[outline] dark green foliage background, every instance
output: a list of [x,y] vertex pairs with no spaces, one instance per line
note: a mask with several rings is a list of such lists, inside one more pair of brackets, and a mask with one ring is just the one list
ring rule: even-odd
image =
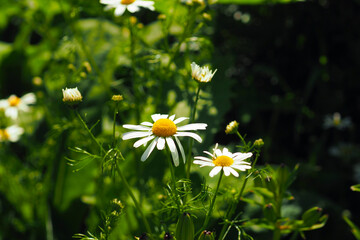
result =
[[[234,146],[239,142],[235,136],[225,134],[224,130],[229,121],[236,120],[240,123],[239,132],[248,136],[249,140],[264,138],[265,145],[259,161],[259,165],[284,163],[290,166],[300,163],[299,174],[291,190],[295,198],[295,203],[304,210],[316,205],[322,208],[330,217],[324,228],[305,234],[310,239],[354,239],[342,216],[343,210],[349,210],[355,223],[360,224],[360,194],[350,190],[350,186],[360,182],[359,158],[360,88],[360,0],[323,0],[280,4],[268,3],[252,5],[219,4],[213,5],[208,9],[214,19],[205,25],[198,35],[206,35],[204,49],[191,55],[194,61],[210,62],[213,68],[218,70],[211,84],[205,87],[197,122],[208,122],[210,131],[198,153],[217,142]],[[81,110],[86,116],[86,121],[93,124],[99,119],[103,122],[112,118],[112,105],[108,101],[112,94],[123,94],[128,101],[120,111],[119,125],[137,119],[132,112],[136,100],[131,89],[132,74],[128,60],[117,57],[125,54],[129,44],[121,33],[122,28],[112,22],[112,14],[104,11],[98,1],[65,1],[64,9],[60,9],[44,0],[36,1],[43,4],[34,11],[27,8],[23,1],[2,0],[0,4],[0,98],[5,98],[12,94],[22,95],[28,92],[47,92],[38,99],[39,113],[43,118],[31,126],[32,131],[18,144],[10,144],[8,149],[1,153],[0,184],[0,239],[46,239],[46,215],[51,214],[54,236],[58,239],[70,239],[74,233],[85,232],[89,228],[96,231],[99,209],[107,203],[85,204],[81,197],[85,195],[100,195],[107,199],[117,197],[123,190],[118,186],[107,186],[96,170],[100,163],[94,162],[75,175],[66,163],[65,156],[73,156],[68,146],[89,147],[93,144],[69,110],[61,102],[61,88],[78,86],[88,101],[84,101]],[[141,72],[142,79],[139,90],[150,96],[160,95],[171,90],[175,92],[175,104],[184,99],[187,106],[191,105],[193,95],[184,94],[186,87],[194,88],[194,84],[180,81],[180,77],[172,76],[176,81],[168,81],[163,90],[158,90],[157,74],[155,65],[148,64],[148,71]],[[162,156],[160,152],[155,154],[144,164],[138,162],[126,164],[132,165],[126,173],[130,183],[151,196],[146,184],[158,184],[163,173],[153,162]],[[83,37],[100,68],[101,78],[96,69],[87,75],[86,81],[68,69],[68,64],[72,62],[78,70],[87,58],[72,41],[75,36],[65,18],[66,14],[74,14]],[[350,117],[353,124],[350,129],[323,129],[324,117],[339,111],[343,117]],[[145,108],[142,120],[148,120],[145,114],[174,110],[170,103],[158,103],[154,100],[144,99],[148,105],[157,105],[151,109]],[[145,26],[157,20],[158,13],[143,11],[135,14]],[[102,122],[94,130],[104,142],[111,134]],[[128,157],[139,158],[140,153],[132,151],[130,143],[125,143],[122,149]],[[233,18],[237,11],[250,14],[250,21],[246,23]],[[150,55],[150,46],[163,47],[161,41],[144,44],[144,52]],[[161,39],[161,34],[147,29],[140,34]],[[45,83],[41,86],[33,86],[32,78],[39,75]],[[179,69],[188,69],[186,61],[178,60]],[[331,149],[340,146],[340,155],[333,156]],[[103,32],[96,28],[99,21],[103,26]],[[214,106],[217,114],[209,115]],[[173,34],[169,39],[170,43],[175,42]],[[103,39],[97,41],[99,30]],[[8,193],[11,188],[18,193]],[[138,180],[139,174],[144,180]],[[136,220],[126,219],[130,223]]]

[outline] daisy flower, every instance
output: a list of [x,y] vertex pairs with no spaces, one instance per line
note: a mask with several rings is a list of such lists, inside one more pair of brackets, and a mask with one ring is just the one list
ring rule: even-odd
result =
[[215,71],[211,71],[207,66],[201,67],[194,62],[191,63],[192,74],[192,78],[200,83],[206,83],[211,81],[213,77],[217,70],[217,68]]
[[153,5],[154,5],[154,1],[134,0],[100,0],[100,3],[103,4],[107,5],[105,8],[106,10],[113,9],[114,7],[115,11],[114,12],[115,16],[119,16],[123,14],[124,13],[126,9],[130,12],[132,13],[136,12],[140,10],[140,7],[148,8],[149,10],[154,11],[155,9]]
[[229,176],[231,174],[238,178],[239,173],[233,169],[244,171],[251,168],[250,163],[243,160],[252,157],[252,152],[244,153],[239,152],[233,153],[229,152],[228,148],[223,148],[223,150],[217,149],[218,145],[216,143],[213,154],[209,152],[205,151],[203,152],[211,156],[211,159],[206,157],[200,156],[195,157],[195,161],[192,162],[195,164],[199,164],[200,167],[209,166],[214,167],[209,174],[210,177],[214,177],[216,175],[223,169],[225,176]]
[[10,141],[11,142],[17,142],[20,138],[20,136],[24,133],[24,129],[16,125],[13,125],[4,129],[0,129],[0,142]]
[[6,116],[14,120],[16,120],[20,111],[24,111],[25,112],[29,111],[29,105],[34,103],[36,102],[36,98],[34,93],[30,93],[26,94],[20,98],[15,95],[12,95],[7,99],[0,100],[0,109],[4,109],[5,113]]
[[146,149],[141,157],[141,161],[145,161],[149,156],[156,146],[158,150],[163,150],[166,144],[169,147],[173,160],[175,166],[179,166],[179,156],[177,148],[178,147],[182,156],[184,162],[185,164],[185,155],[184,150],[178,137],[182,137],[184,136],[193,138],[199,142],[203,142],[200,136],[194,133],[187,131],[198,130],[205,130],[208,124],[202,123],[195,123],[189,124],[182,126],[177,126],[177,124],[189,118],[184,117],[180,117],[175,120],[175,115],[171,115],[169,118],[167,114],[155,114],[151,116],[154,123],[144,122],[139,125],[131,125],[127,124],[122,126],[127,129],[136,130],[129,132],[123,134],[122,139],[126,140],[134,138],[142,138],[134,143],[134,147],[136,148],[142,145],[146,145],[150,141],[152,141]]

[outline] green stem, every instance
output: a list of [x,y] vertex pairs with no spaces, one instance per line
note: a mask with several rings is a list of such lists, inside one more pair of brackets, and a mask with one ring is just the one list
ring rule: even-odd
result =
[[244,146],[248,146],[247,145],[245,140],[239,132],[240,131],[236,130],[237,135],[238,135],[242,142]]
[[214,196],[210,204],[210,207],[205,219],[203,225],[199,231],[195,234],[197,235],[203,231],[207,225],[209,221],[212,214],[213,209],[216,199],[219,188],[223,175],[223,170],[221,170],[220,175],[215,192]]
[[[240,190],[239,194],[235,197],[235,201],[232,202],[229,209],[226,214],[225,219],[227,219],[231,218],[235,211],[238,204],[240,200],[243,195],[244,191],[248,181],[249,177],[246,177],[244,181]],[[227,230],[230,224],[229,223],[225,223],[223,226],[219,236],[219,239],[224,239],[228,231]],[[252,164],[251,169],[253,169],[257,162],[259,156],[261,155],[257,151],[255,159]]]
[[117,163],[117,171],[125,187],[125,188],[132,199],[137,210],[140,214],[144,224],[147,232],[152,236],[152,232],[148,222],[138,202],[135,197],[135,196],[132,191],[128,183],[121,170],[119,165]]
[[176,186],[176,180],[174,167],[172,161],[171,156],[169,152],[170,151],[167,151],[169,156],[169,166],[171,174],[172,183],[173,187],[173,191],[170,191],[174,194],[176,202],[178,213],[180,213],[180,205],[179,200],[180,202],[178,192]]
[[75,110],[75,112],[77,116],[83,125],[84,127],[87,131],[93,140],[99,147],[101,151],[101,152],[105,154],[106,152],[105,150],[96,138],[92,133],[85,122],[82,118],[79,112],[77,111],[79,110]]
[[118,102],[116,102],[115,105],[115,107],[113,119],[113,132],[112,136],[113,140],[112,143],[113,141],[113,148],[115,145],[115,140],[116,140],[115,136],[116,120],[116,116],[118,112]]
[[[190,162],[192,150],[193,140],[191,137],[189,141],[189,146],[188,153],[186,161],[186,178],[189,179],[190,179],[191,161]],[[190,119],[190,123],[194,123],[193,122],[195,118],[197,105],[200,93],[201,87],[199,84],[196,94],[196,97],[194,103],[193,108],[191,112]]]

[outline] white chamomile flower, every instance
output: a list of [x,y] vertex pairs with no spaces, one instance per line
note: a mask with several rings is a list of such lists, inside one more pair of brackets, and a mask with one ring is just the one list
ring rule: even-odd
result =
[[16,125],[12,125],[4,129],[0,129],[0,142],[10,141],[11,142],[17,142],[20,138],[20,136],[24,133],[24,129]]
[[203,152],[211,156],[211,159],[206,157],[200,156],[195,157],[196,161],[193,161],[194,164],[198,164],[202,167],[207,166],[214,167],[209,174],[210,177],[214,177],[216,175],[223,169],[225,176],[229,176],[231,174],[238,178],[239,173],[233,169],[244,171],[251,168],[250,163],[243,160],[252,157],[252,152],[244,153],[239,152],[233,153],[229,152],[228,148],[223,148],[223,150],[217,149],[218,144],[216,144],[214,150],[213,148],[214,153],[213,154],[209,152],[205,151]]
[[201,67],[194,62],[191,63],[192,74],[192,78],[200,83],[206,83],[211,81],[215,73],[216,73],[217,69],[215,71],[211,71],[207,66]]
[[155,10],[154,5],[154,1],[136,0],[100,0],[100,3],[103,4],[108,5],[104,8],[107,10],[115,8],[114,14],[115,16],[119,16],[123,14],[124,13],[126,9],[130,12],[132,13],[136,12],[140,10],[140,7],[148,8],[149,10],[153,11]]
[[127,129],[136,130],[129,132],[123,134],[122,139],[126,140],[134,138],[142,138],[134,143],[134,147],[136,148],[142,145],[146,145],[150,141],[152,141],[147,148],[141,157],[141,161],[145,161],[149,156],[156,146],[158,150],[162,150],[165,148],[165,144],[169,147],[173,160],[175,166],[179,166],[179,156],[177,148],[178,147],[182,156],[184,162],[185,164],[185,155],[184,150],[178,137],[184,136],[193,138],[199,142],[203,142],[200,136],[194,133],[187,131],[200,130],[205,130],[208,124],[202,123],[195,123],[189,124],[182,126],[177,126],[177,124],[189,118],[181,117],[175,120],[175,115],[171,115],[169,118],[167,114],[155,114],[151,116],[154,122],[155,123],[144,122],[139,125],[131,125],[127,124],[122,126]]
[[34,103],[36,102],[36,98],[34,93],[30,93],[26,94],[20,98],[15,95],[11,95],[8,99],[4,99],[0,100],[0,109],[4,109],[5,115],[10,118],[14,120],[16,120],[20,111],[26,112],[30,110],[29,105]]
[[82,96],[80,92],[77,87],[75,88],[70,88],[62,89],[63,95],[63,102],[71,104],[75,104],[81,102],[82,100]]

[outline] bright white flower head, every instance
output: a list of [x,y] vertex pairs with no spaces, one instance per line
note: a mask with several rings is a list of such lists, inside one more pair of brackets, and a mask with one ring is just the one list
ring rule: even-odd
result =
[[24,129],[16,125],[13,125],[4,129],[0,129],[0,142],[10,141],[11,142],[17,142],[20,138],[20,136],[24,133]]
[[192,162],[195,164],[199,164],[200,167],[209,166],[214,167],[209,174],[210,177],[214,177],[217,174],[223,169],[225,176],[229,176],[231,174],[238,178],[239,173],[233,169],[244,171],[251,168],[250,163],[243,160],[252,157],[252,152],[244,153],[239,152],[233,153],[229,152],[227,148],[223,148],[223,150],[217,149],[218,145],[217,143],[213,149],[214,153],[213,154],[209,152],[205,151],[203,152],[211,156],[211,159],[206,157],[200,156],[195,157],[195,161]]
[[15,95],[12,95],[7,99],[0,100],[0,109],[4,109],[5,113],[6,116],[14,120],[16,120],[20,111],[26,112],[30,110],[29,105],[34,103],[36,102],[36,98],[34,93],[29,93],[27,94],[26,94],[20,98]]
[[82,101],[82,96],[80,92],[77,88],[70,88],[62,89],[63,95],[63,102],[68,103],[80,103],[78,102]]
[[212,72],[207,66],[201,67],[194,62],[193,61],[191,65],[192,73],[192,78],[201,83],[206,83],[211,81],[213,77],[217,70],[216,68],[216,70]]
[[178,127],[177,124],[189,118],[181,117],[175,120],[175,115],[169,116],[165,114],[155,114],[151,116],[154,122],[155,123],[144,122],[139,125],[131,125],[127,124],[122,126],[127,129],[136,130],[129,132],[123,134],[122,139],[126,140],[134,138],[142,138],[134,143],[134,147],[136,148],[147,143],[152,140],[152,141],[145,151],[141,157],[141,161],[145,161],[149,156],[155,147],[156,146],[158,150],[162,150],[165,148],[165,144],[169,147],[173,160],[175,166],[179,166],[179,156],[177,148],[179,149],[185,164],[185,155],[184,150],[178,137],[184,136],[193,138],[199,142],[203,142],[200,136],[194,133],[186,131],[199,130],[205,130],[208,124],[202,123],[193,123]]
[[153,11],[155,10],[154,5],[154,1],[134,0],[100,0],[100,3],[103,4],[108,5],[104,8],[107,10],[115,8],[114,15],[117,16],[123,15],[126,9],[130,12],[132,13],[136,12],[140,10],[140,7],[148,8],[149,10]]

